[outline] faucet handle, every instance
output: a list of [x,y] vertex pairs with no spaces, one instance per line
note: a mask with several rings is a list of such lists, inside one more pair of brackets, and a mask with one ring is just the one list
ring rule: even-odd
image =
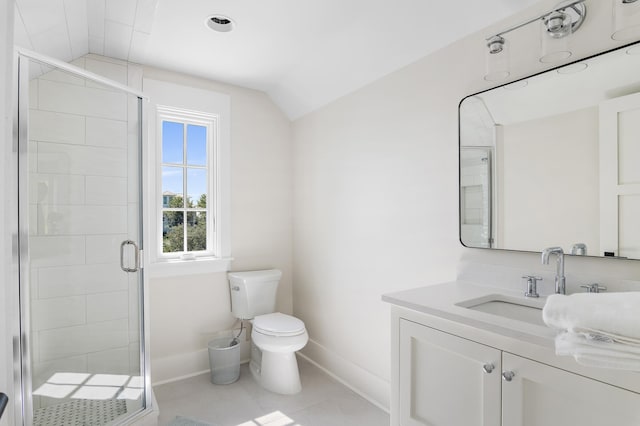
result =
[[585,288],[587,293],[599,293],[604,291],[608,291],[606,286],[602,286],[601,287],[599,283],[593,283],[595,284],[582,285],[579,287],[584,288]]
[[543,278],[535,276],[526,275],[522,277],[522,278],[526,280],[527,286],[527,290],[524,295],[525,295],[525,297],[537,298],[540,296],[537,292],[537,281],[541,281],[544,279]]

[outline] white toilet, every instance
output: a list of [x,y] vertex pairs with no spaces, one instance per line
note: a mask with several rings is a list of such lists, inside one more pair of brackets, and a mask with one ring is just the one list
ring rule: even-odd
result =
[[253,329],[251,335],[252,345],[250,369],[255,380],[264,388],[270,391],[281,394],[295,394],[301,391],[301,385],[295,352],[303,348],[309,339],[304,323],[300,319],[274,311],[275,310],[277,288],[282,275],[281,270],[267,270],[229,273],[228,276],[231,293],[231,305],[234,316],[240,319],[252,319]]

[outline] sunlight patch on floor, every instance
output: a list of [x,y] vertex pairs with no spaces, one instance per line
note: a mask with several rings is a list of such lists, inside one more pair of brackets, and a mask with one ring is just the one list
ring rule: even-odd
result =
[[280,411],[275,411],[273,412],[250,421],[239,424],[236,426],[303,426],[296,422]]
[[143,381],[141,377],[135,376],[103,374],[94,374],[58,372],[52,375],[46,382],[33,392],[33,395],[45,396],[52,398],[62,398],[103,400],[116,398],[117,399],[128,399],[135,400],[140,398],[143,393]]

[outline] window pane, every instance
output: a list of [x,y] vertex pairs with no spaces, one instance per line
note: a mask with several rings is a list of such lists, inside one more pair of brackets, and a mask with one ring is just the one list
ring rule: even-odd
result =
[[187,239],[188,251],[202,251],[206,250],[206,212],[187,212]]
[[207,179],[207,171],[204,169],[197,169],[187,168],[187,190],[190,207],[198,207],[202,208],[206,207]]
[[187,127],[187,165],[193,165],[206,166],[206,141],[207,143],[206,127],[202,126],[188,124]]
[[184,251],[184,228],[183,224],[184,220],[184,212],[165,212],[163,214],[163,253],[176,252]]
[[183,168],[179,167],[162,167],[162,185],[163,207],[168,208],[180,208],[184,207],[183,198]]
[[174,163],[183,164],[183,156],[184,128],[184,124],[168,121],[162,121],[162,163]]

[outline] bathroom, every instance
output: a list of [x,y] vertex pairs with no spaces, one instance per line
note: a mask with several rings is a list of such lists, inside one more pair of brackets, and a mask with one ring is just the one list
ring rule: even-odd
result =
[[[486,282],[497,277],[521,291],[523,275],[542,275],[541,292],[552,293],[555,265],[541,265],[539,253],[469,249],[459,243],[458,134],[458,105],[465,96],[554,67],[538,62],[539,30],[532,26],[513,33],[512,43],[529,43],[527,47],[511,51],[511,76],[501,83],[485,81],[486,37],[555,7],[557,1],[497,2],[472,2],[451,21],[435,14],[416,15],[407,25],[453,26],[467,30],[427,53],[326,101],[292,99],[279,103],[262,91],[168,70],[169,66],[144,66],[142,77],[229,96],[231,108],[230,231],[231,271],[279,268],[283,273],[278,291],[277,310],[304,320],[310,339],[300,353],[383,410],[391,409],[392,354],[390,306],[381,295],[461,279]],[[151,381],[154,386],[207,371],[207,340],[235,326],[229,301],[229,284],[225,272],[147,273]],[[4,199],[12,198],[11,153],[14,77],[12,45],[21,37],[13,19],[16,8],[36,3],[2,0],[0,50],[2,113],[3,162],[0,192]],[[0,329],[0,390],[17,396],[13,378],[14,299],[12,253],[12,206],[8,202],[0,214],[1,228],[3,325]],[[568,284],[598,282],[611,287],[621,283],[632,286],[640,279],[640,263],[630,260],[566,256],[564,269]],[[588,22],[569,38],[574,59],[583,58],[629,43],[612,40],[610,18],[613,1],[588,1]],[[361,2],[355,2],[344,17],[357,16]],[[1,426],[10,425],[11,406],[0,421]],[[333,41],[351,36],[348,26]],[[248,359],[248,345],[243,346],[243,359]],[[83,61],[106,62],[95,56]]]

